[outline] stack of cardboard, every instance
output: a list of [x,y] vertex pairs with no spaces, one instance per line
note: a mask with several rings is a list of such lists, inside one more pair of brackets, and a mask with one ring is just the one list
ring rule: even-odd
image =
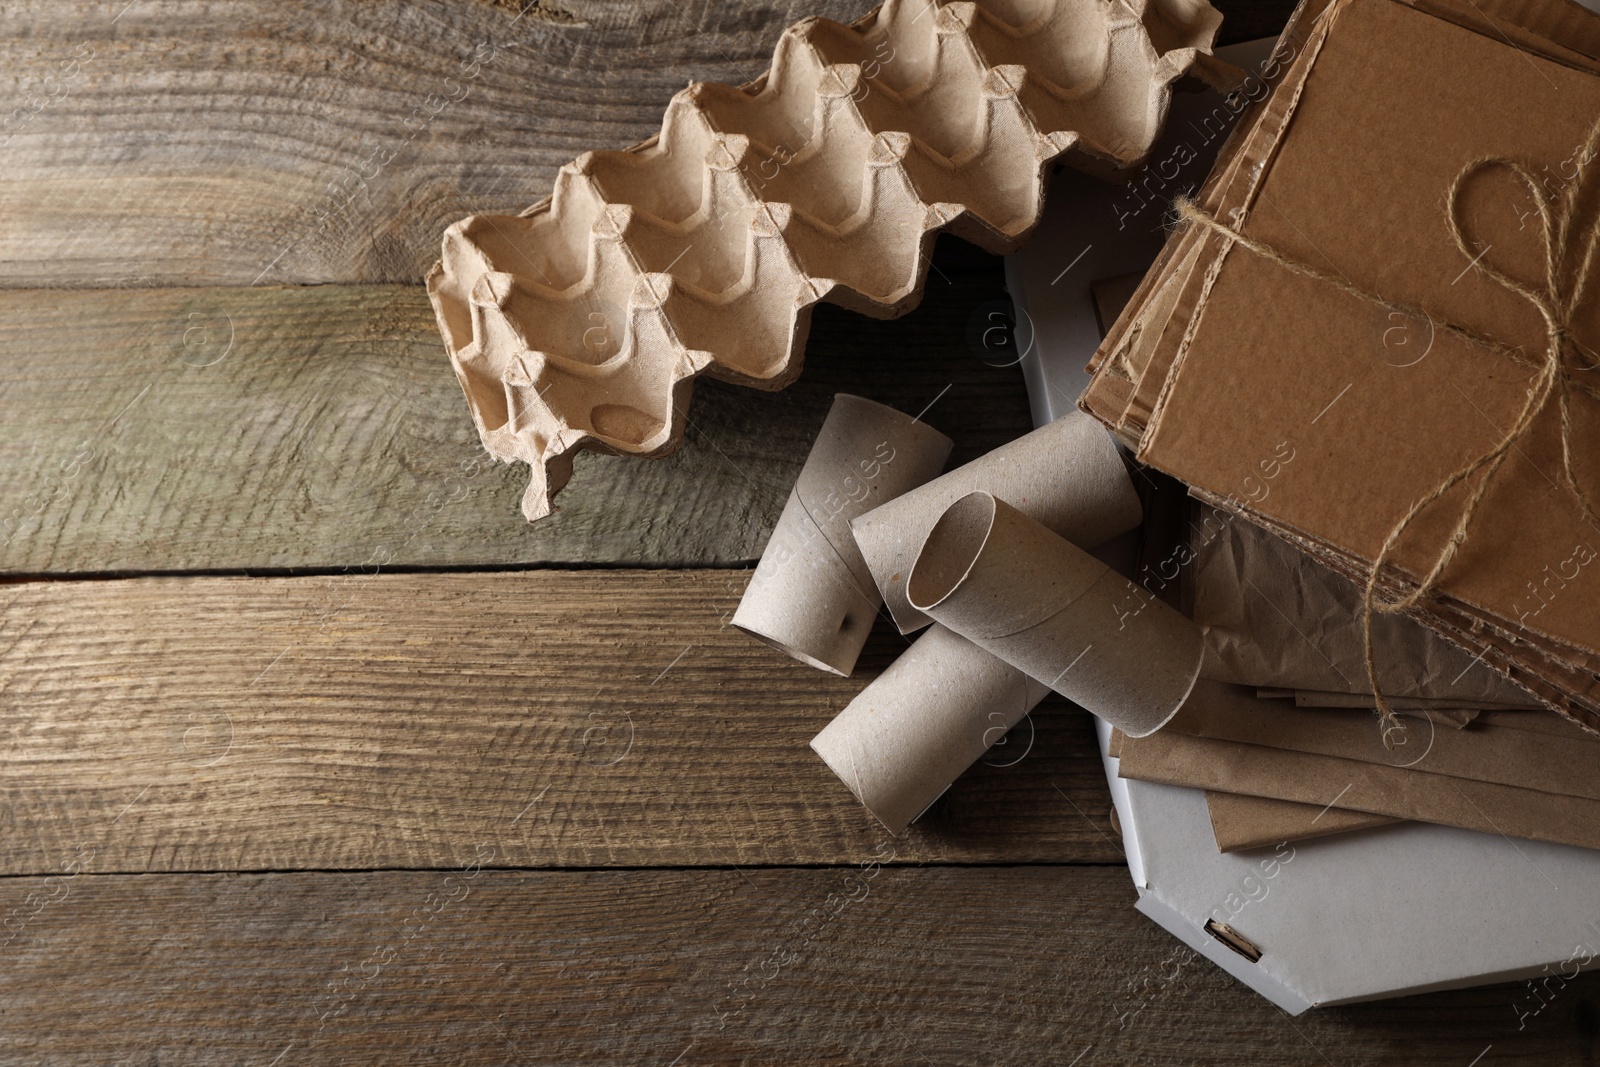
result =
[[[1495,626],[1467,567],[1515,568],[1557,534],[1587,541],[1551,456],[1552,426],[1531,434],[1494,476],[1521,485],[1529,503],[1485,503],[1437,595],[1412,615],[1375,616],[1376,681],[1401,717],[1385,736],[1363,656],[1361,579],[1394,520],[1455,467],[1499,442],[1491,429],[1470,441],[1459,416],[1477,406],[1507,429],[1531,369],[1456,341],[1429,342],[1429,327],[1281,266],[1197,226],[1176,226],[1156,259],[1165,207],[1204,173],[1229,117],[1243,114],[1197,202],[1221,222],[1365,290],[1491,331],[1538,354],[1539,331],[1470,271],[1447,293],[1467,258],[1441,277],[1423,251],[1457,255],[1443,212],[1449,181],[1478,154],[1522,157],[1556,194],[1582,161],[1578,147],[1599,108],[1567,82],[1589,83],[1600,20],[1570,5],[1307,2],[1280,43],[1219,51],[1249,72],[1248,103],[1205,95],[1176,106],[1153,164],[1119,191],[1060,174],[1036,245],[1008,261],[1008,284],[1019,306],[1018,342],[1038,422],[1058,417],[1079,399],[1147,463],[1176,474],[1178,501],[1148,498],[1144,554],[1132,572],[1139,585],[1188,611],[1207,631],[1202,679],[1182,710],[1153,738],[1127,738],[1100,724],[1107,774],[1140,911],[1286,1010],[1510,978],[1559,967],[1583,932],[1600,879],[1600,852],[1586,829],[1600,747],[1586,731],[1545,708],[1584,709],[1544,676],[1547,656],[1600,640],[1585,552],[1566,551],[1521,580],[1521,618],[1502,602]],[[1495,267],[1536,269],[1518,258],[1516,185],[1489,183],[1511,219],[1492,231],[1489,204],[1465,203]],[[1462,509],[1448,498],[1386,569],[1413,583]],[[1577,467],[1595,455],[1587,397],[1575,397]],[[1509,553],[1505,525],[1538,537]],[[1589,346],[1597,335],[1581,320],[1573,330]],[[1108,328],[1087,376],[1081,367]],[[1410,188],[1444,174],[1431,193]],[[1103,224],[1084,242],[1084,220]]]
[[[1600,300],[1574,300],[1593,238],[1600,167],[1589,167],[1600,88],[1600,20],[1574,7],[1494,5],[1494,23],[1478,4],[1440,0],[1414,5],[1387,0],[1309,0],[1285,34],[1292,55],[1271,95],[1235,132],[1197,201],[1206,218],[1178,231],[1097,354],[1082,406],[1105,421],[1148,464],[1178,477],[1196,496],[1271,530],[1332,570],[1363,583],[1407,511],[1476,460],[1499,453],[1415,515],[1378,570],[1375,592],[1381,604],[1424,593],[1406,612],[1585,727],[1600,728],[1600,537],[1580,499],[1600,497],[1600,418],[1590,352],[1600,343]],[[1544,383],[1549,333],[1540,303],[1554,310],[1560,363]],[[1458,550],[1431,584],[1427,576],[1470,511]],[[1503,163],[1474,165],[1486,157],[1515,161],[1531,182]],[[1563,443],[1570,447],[1577,489],[1567,475]],[[1546,248],[1553,248],[1555,279],[1545,277]]]

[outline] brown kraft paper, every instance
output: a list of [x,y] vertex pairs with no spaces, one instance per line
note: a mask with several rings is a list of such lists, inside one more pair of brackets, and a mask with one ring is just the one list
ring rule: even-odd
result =
[[[1224,512],[1197,504],[1189,542],[1193,557],[1193,617],[1206,634],[1205,677],[1242,684],[1334,693],[1362,693],[1360,699],[1372,700],[1363,655],[1360,619],[1361,591],[1357,585],[1262,528]],[[1451,642],[1407,616],[1387,615],[1374,619],[1374,642],[1381,686],[1395,709],[1402,707],[1401,698],[1438,698],[1440,707],[1475,708],[1514,704],[1539,706],[1534,697]],[[1283,475],[1293,475],[1292,460]]]
[[1123,741],[1118,773],[1125,778],[1289,800],[1322,806],[1336,803],[1338,807],[1528,839],[1593,848],[1600,847],[1600,801],[1424,772],[1414,769],[1269,748],[1258,745],[1190,736],[1164,729],[1151,737]]
[[1260,701],[1248,690],[1202,678],[1166,729],[1189,735],[1371,763],[1600,801],[1600,741],[1572,722],[1547,713],[1531,715],[1541,720],[1540,729],[1524,729],[1515,724],[1531,716],[1525,712],[1483,712],[1474,723],[1459,729],[1437,727],[1430,717],[1409,717],[1385,731],[1373,712],[1359,709],[1292,709]]
[[1392,824],[1401,821],[1391,817],[1332,807],[1208,790],[1206,798],[1214,835],[1220,853],[1272,846],[1278,843],[1311,839]]

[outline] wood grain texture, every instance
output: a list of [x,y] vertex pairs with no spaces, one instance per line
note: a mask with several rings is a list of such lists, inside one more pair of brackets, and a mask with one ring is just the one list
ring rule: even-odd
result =
[[[197,7],[111,1],[68,7],[36,0],[0,10],[0,286],[177,286],[317,283],[411,283],[436,259],[443,228],[470,212],[517,212],[549,193],[557,168],[588,149],[624,147],[654,134],[670,96],[691,80],[743,82],[763,72],[783,27],[811,14],[849,21],[873,7],[871,0],[550,0],[493,4],[475,0],[219,0]],[[1222,2],[1231,35],[1276,33],[1293,5],[1285,0]]]
[[442,230],[459,217],[478,211],[517,212],[547,193],[558,167],[590,148],[621,148],[653,134],[671,95],[693,79],[743,81],[763,71],[780,30],[809,13],[850,20],[872,7],[870,0],[762,0],[734,5],[697,0],[563,0],[525,5],[463,0],[222,0],[197,7],[111,1],[71,9],[40,1],[6,6],[0,22],[0,136],[6,150],[0,172],[0,285],[239,285],[319,282],[414,283],[437,256]]
[[[727,625],[748,572],[527,572],[271,578],[176,578],[0,585],[0,873],[48,873],[77,844],[93,846],[99,871],[435,868],[460,864],[463,841],[492,845],[503,863],[520,867],[849,863],[889,838],[807,746],[812,736],[906,645],[883,623],[854,678],[843,679],[794,662]],[[1107,827],[1109,801],[1087,716],[1060,703],[1035,712],[1035,747],[1015,767],[980,766],[959,782],[899,847],[906,862],[1119,862],[1122,856]]]
[[[0,974],[0,1055],[7,1063],[114,1062],[137,1064],[420,1062],[462,1064],[1030,1064],[1427,1065],[1465,1067],[1492,1045],[1482,1064],[1569,1065],[1593,1063],[1598,980],[1591,974],[1552,993],[1550,1003],[1521,1030],[1513,1007],[1529,995],[1522,986],[1501,986],[1286,1017],[1134,912],[1126,871],[1104,868],[924,869],[869,866],[840,870],[387,873],[65,877],[0,881],[0,914],[17,915]],[[463,838],[463,853],[494,861]]]
[[[654,132],[669,96],[692,77],[740,81],[764,68],[781,27],[809,13],[851,19],[872,0],[292,0],[60,5],[33,0],[0,8],[0,288],[0,525],[0,761],[0,1054],[8,1063],[777,1063],[1588,1064],[1600,1059],[1600,977],[1541,989],[1500,986],[1285,1017],[1135,913],[1087,720],[1056,702],[1036,711],[1036,746],[1014,767],[975,767],[903,841],[891,841],[805,748],[808,738],[904,645],[881,627],[851,681],[797,666],[724,625],[746,577],[738,572],[365,574],[375,568],[593,563],[673,566],[742,563],[758,555],[833,391],[844,388],[914,412],[950,385],[929,416],[969,459],[1028,428],[1017,376],[976,361],[966,334],[1000,295],[998,262],[942,242],[923,308],[893,324],[819,308],[802,382],[776,397],[705,382],[684,451],[656,464],[585,456],[555,518],[528,528],[516,512],[522,472],[485,465],[419,287],[445,225],[472,211],[517,211],[548,193],[556,168],[588,148],[622,147]],[[342,568],[321,578],[18,582],[16,574]],[[1227,41],[1277,32],[1290,0],[1221,0]]]
[[878,323],[830,307],[819,313],[803,380],[777,395],[707,381],[698,385],[683,449],[662,461],[584,455],[555,515],[530,527],[518,511],[527,468],[496,464],[482,451],[420,286],[341,286],[0,292],[0,528],[0,571],[30,574],[347,567],[375,558],[406,566],[608,563],[660,566],[740,564],[758,557],[835,391],[856,392],[915,414],[937,400],[925,417],[958,441],[957,463],[997,446],[1031,427],[1019,371],[977,359],[968,335],[1004,298],[999,260],[953,241],[940,246],[924,307],[907,319]]

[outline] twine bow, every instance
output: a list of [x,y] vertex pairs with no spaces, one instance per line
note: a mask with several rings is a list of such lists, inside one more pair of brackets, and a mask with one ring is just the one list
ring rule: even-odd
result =
[[[1591,129],[1577,159],[1576,171],[1559,198],[1547,192],[1522,163],[1503,157],[1482,157],[1463,166],[1447,191],[1445,210],[1451,236],[1470,266],[1530,304],[1539,313],[1545,328],[1545,346],[1531,357],[1523,349],[1483,335],[1462,324],[1436,319],[1421,307],[1390,300],[1294,258],[1227,225],[1184,197],[1176,203],[1179,218],[1199,225],[1292,272],[1318,280],[1368,302],[1409,317],[1426,319],[1433,327],[1502,354],[1535,371],[1525,404],[1498,443],[1454,472],[1416,501],[1389,531],[1366,579],[1362,607],[1364,659],[1377,706],[1386,728],[1396,725],[1394,712],[1379,687],[1373,647],[1373,615],[1406,612],[1434,592],[1441,577],[1467,539],[1468,530],[1496,472],[1553,400],[1559,408],[1563,479],[1590,524],[1600,527],[1598,508],[1578,480],[1574,464],[1572,398],[1578,392],[1600,402],[1600,385],[1590,375],[1600,367],[1600,357],[1573,337],[1572,321],[1585,296],[1600,241],[1600,225],[1579,226],[1579,206],[1600,142],[1600,121]],[[1536,286],[1512,277],[1471,250],[1461,216],[1461,193],[1469,179],[1496,166],[1507,170],[1530,191],[1541,223],[1544,246],[1544,280]],[[1475,477],[1476,481],[1453,529],[1414,591],[1391,601],[1380,597],[1377,588],[1381,571],[1414,520],[1453,488]],[[1577,248],[1580,252],[1574,270],[1563,269]]]

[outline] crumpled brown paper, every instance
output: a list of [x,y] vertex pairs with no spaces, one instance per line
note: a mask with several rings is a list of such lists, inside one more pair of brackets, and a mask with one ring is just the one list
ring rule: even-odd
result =
[[[1329,692],[1370,693],[1362,655],[1362,636],[1359,620],[1361,592],[1353,583],[1254,524],[1197,503],[1191,527],[1190,548],[1193,553],[1193,616],[1206,630],[1204,677],[1253,686]],[[1538,703],[1527,691],[1472,658],[1470,654],[1407,617],[1387,614],[1374,619],[1374,646],[1377,651],[1380,683],[1387,695],[1452,699],[1458,707],[1506,705],[1534,706]]]

